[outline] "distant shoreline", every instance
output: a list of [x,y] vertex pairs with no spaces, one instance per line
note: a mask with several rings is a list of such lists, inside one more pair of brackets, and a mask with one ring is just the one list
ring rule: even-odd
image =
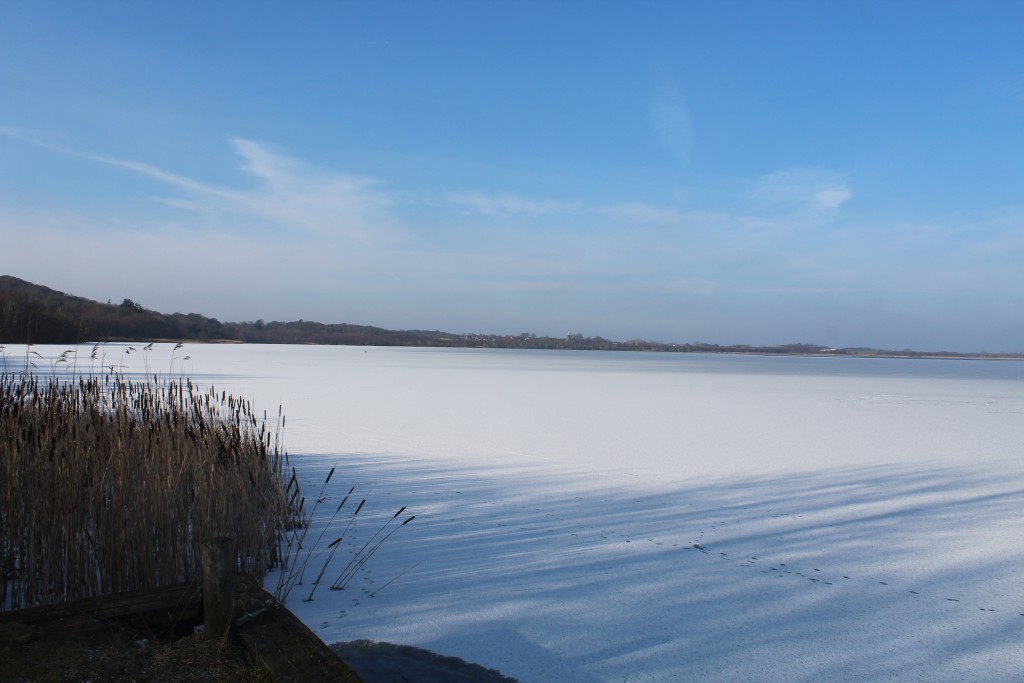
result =
[[444,332],[437,330],[392,330],[371,326],[346,323],[328,324],[302,320],[286,322],[262,320],[226,323],[195,313],[165,314],[150,310],[127,298],[119,303],[102,303],[70,295],[6,275],[0,275],[0,343],[23,344],[74,344],[86,339],[145,344],[150,342],[299,344],[425,348],[482,348],[556,350],[639,351],[666,353],[705,353],[749,355],[996,360],[1024,360],[1024,352],[1005,353],[897,350],[860,347],[834,348],[818,344],[794,343],[773,346],[744,344],[723,345],[704,342],[678,343],[653,342],[639,339],[615,341],[598,336],[586,337],[579,333],[556,337],[524,333],[513,335]]
[[[323,343],[312,341],[249,341],[234,339],[222,339],[110,338],[99,341],[93,340],[77,342],[35,342],[31,345],[59,345],[63,343],[81,346],[112,344],[124,345],[153,343],[160,344],[214,345],[303,346],[345,346],[375,348],[446,349],[581,352],[641,353],[654,353],[668,355],[700,355],[869,359],[920,360],[1024,361],[1024,354],[1011,353],[987,354],[932,353],[911,351],[906,353],[864,349],[855,353],[839,351],[833,352],[797,352],[782,350],[775,351],[770,347],[754,350],[736,350],[726,347],[715,349],[693,348],[688,349],[640,348],[597,348],[529,347],[490,345],[466,345],[446,344],[442,345],[361,343]],[[13,342],[7,341],[0,344],[25,344],[20,341]]]

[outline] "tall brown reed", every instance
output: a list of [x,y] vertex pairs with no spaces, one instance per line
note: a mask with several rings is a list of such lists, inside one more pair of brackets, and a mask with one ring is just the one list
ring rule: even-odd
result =
[[[309,594],[303,601],[311,601],[336,553],[354,525],[367,500],[363,498],[349,516],[348,521],[337,538],[328,544],[322,553],[318,547],[328,531],[335,532],[335,521],[355,490],[354,486],[343,496],[334,513],[327,520],[311,547],[305,547],[305,539],[313,517],[319,505],[328,501],[324,494],[335,471],[333,466],[325,480],[309,517],[304,516],[304,499],[292,507],[300,514],[279,541],[281,570],[278,574],[274,595],[278,601],[285,602],[294,588],[304,583],[305,572],[311,560],[324,560],[321,568],[313,582]],[[330,586],[330,590],[342,590],[364,567],[369,560],[398,529],[413,521],[415,514],[395,526],[391,526],[405,510],[404,505],[379,528],[361,548],[353,554],[337,580]],[[377,590],[379,591],[399,577],[396,577]],[[291,496],[298,496],[298,488]],[[295,479],[294,471],[289,486]]]
[[187,378],[132,381],[119,374],[41,378],[30,373],[11,373],[3,369],[0,374],[0,611],[198,579],[199,549],[204,538],[223,535],[233,537],[238,551],[239,570],[261,579],[282,556],[279,542],[302,514],[293,507],[299,497],[295,477],[286,481],[287,455],[280,443],[283,421],[279,412],[277,429],[256,418],[248,401],[212,389],[202,392]]

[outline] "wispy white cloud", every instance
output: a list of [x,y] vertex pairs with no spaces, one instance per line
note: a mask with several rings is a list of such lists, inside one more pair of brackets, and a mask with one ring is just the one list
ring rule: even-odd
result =
[[588,203],[581,200],[569,200],[529,197],[509,192],[487,193],[473,191],[447,192],[442,201],[459,211],[473,213],[491,217],[536,217],[563,214],[586,215],[613,220],[618,223],[664,224],[679,220],[684,216],[678,209],[639,201],[605,205]]
[[236,196],[232,192],[163,170],[155,166],[145,163],[108,157],[99,155],[71,151],[65,149],[76,156],[111,166],[124,169],[148,177],[193,193],[231,200]]
[[775,207],[833,211],[854,197],[853,192],[844,175],[830,170],[806,167],[779,170],[763,176],[756,181],[750,193],[755,202],[765,207]]
[[189,199],[158,196],[151,196],[150,201],[174,208],[195,212],[201,212],[204,206],[200,203]]
[[655,92],[652,98],[650,109],[650,123],[654,134],[659,143],[679,161],[685,164],[689,162],[695,135],[695,129],[686,103],[677,86],[671,83],[666,83]]
[[53,131],[6,125],[0,125],[0,135],[27,143],[45,147],[53,147],[58,145],[58,137]]
[[213,217],[225,227],[233,224],[262,225],[289,232],[334,236],[361,242],[369,242],[387,239],[397,231],[397,222],[389,211],[394,203],[382,181],[374,178],[315,169],[262,143],[239,138],[230,141],[241,161],[239,169],[254,182],[251,187],[243,189],[213,184],[171,172],[152,164],[85,152],[51,142],[43,133],[0,127],[1,134],[53,150],[146,177],[179,191],[179,195],[153,198],[158,202],[168,206]]
[[853,192],[847,187],[842,187],[836,186],[823,188],[814,194],[814,200],[816,205],[820,208],[831,210],[836,209],[853,197]]
[[452,206],[458,209],[493,216],[537,215],[577,211],[582,207],[578,202],[547,199],[528,198],[512,193],[504,192],[491,194],[472,191],[448,192],[445,199]]
[[56,140],[57,136],[53,132],[8,126],[0,126],[0,135],[72,156],[128,170],[187,190],[217,195],[217,189],[185,177],[168,172],[146,163],[120,159],[84,152],[65,145]]
[[600,207],[597,212],[610,217],[621,220],[640,223],[668,223],[680,220],[682,216],[677,209],[669,207],[661,207],[642,202],[627,202],[618,204]]
[[244,160],[241,169],[260,181],[255,188],[245,192],[233,192],[229,198],[230,204],[241,210],[283,226],[312,233],[341,236],[362,241],[373,241],[394,231],[398,226],[388,210],[395,204],[384,183],[376,178],[333,172],[324,172],[307,166],[260,143],[242,139],[233,139],[236,153]]

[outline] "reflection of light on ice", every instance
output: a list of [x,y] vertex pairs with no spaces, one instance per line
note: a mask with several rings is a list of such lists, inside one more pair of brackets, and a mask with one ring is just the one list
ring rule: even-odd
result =
[[309,492],[317,490],[330,466],[339,465],[333,503],[353,485],[370,513],[357,532],[372,534],[378,523],[404,504],[418,518],[393,538],[348,588],[290,605],[324,640],[378,639],[409,643],[491,666],[526,682],[634,680],[1011,680],[1024,670],[1024,585],[1019,580],[1024,522],[1024,382],[992,375],[1021,373],[1021,363],[982,364],[986,378],[971,377],[971,364],[929,361],[811,359],[288,346],[189,346],[195,375],[289,416],[285,440]]

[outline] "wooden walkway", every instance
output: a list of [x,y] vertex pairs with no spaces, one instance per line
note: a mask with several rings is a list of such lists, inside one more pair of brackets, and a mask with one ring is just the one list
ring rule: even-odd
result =
[[43,624],[59,630],[84,628],[86,623],[129,618],[140,619],[157,631],[173,635],[192,633],[195,625],[202,623],[202,602],[199,587],[194,583],[184,583],[146,590],[95,597],[73,602],[41,606],[0,613],[0,624],[29,626]]
[[[363,683],[357,674],[343,662],[303,623],[248,576],[239,576],[236,589],[235,610],[235,636],[244,646],[253,660],[261,665],[276,683]],[[14,634],[19,629],[45,626],[48,636],[100,628],[103,622],[125,619],[143,623],[155,633],[160,632],[168,636],[183,636],[193,633],[194,627],[202,622],[202,597],[198,584],[188,583],[61,604],[37,607],[0,613],[0,633]]]
[[339,683],[363,683],[358,675],[330,650],[327,645],[293,614],[247,576],[239,577],[238,594],[248,611],[236,620],[238,637],[250,653],[270,674],[276,683],[315,683],[331,681]]

